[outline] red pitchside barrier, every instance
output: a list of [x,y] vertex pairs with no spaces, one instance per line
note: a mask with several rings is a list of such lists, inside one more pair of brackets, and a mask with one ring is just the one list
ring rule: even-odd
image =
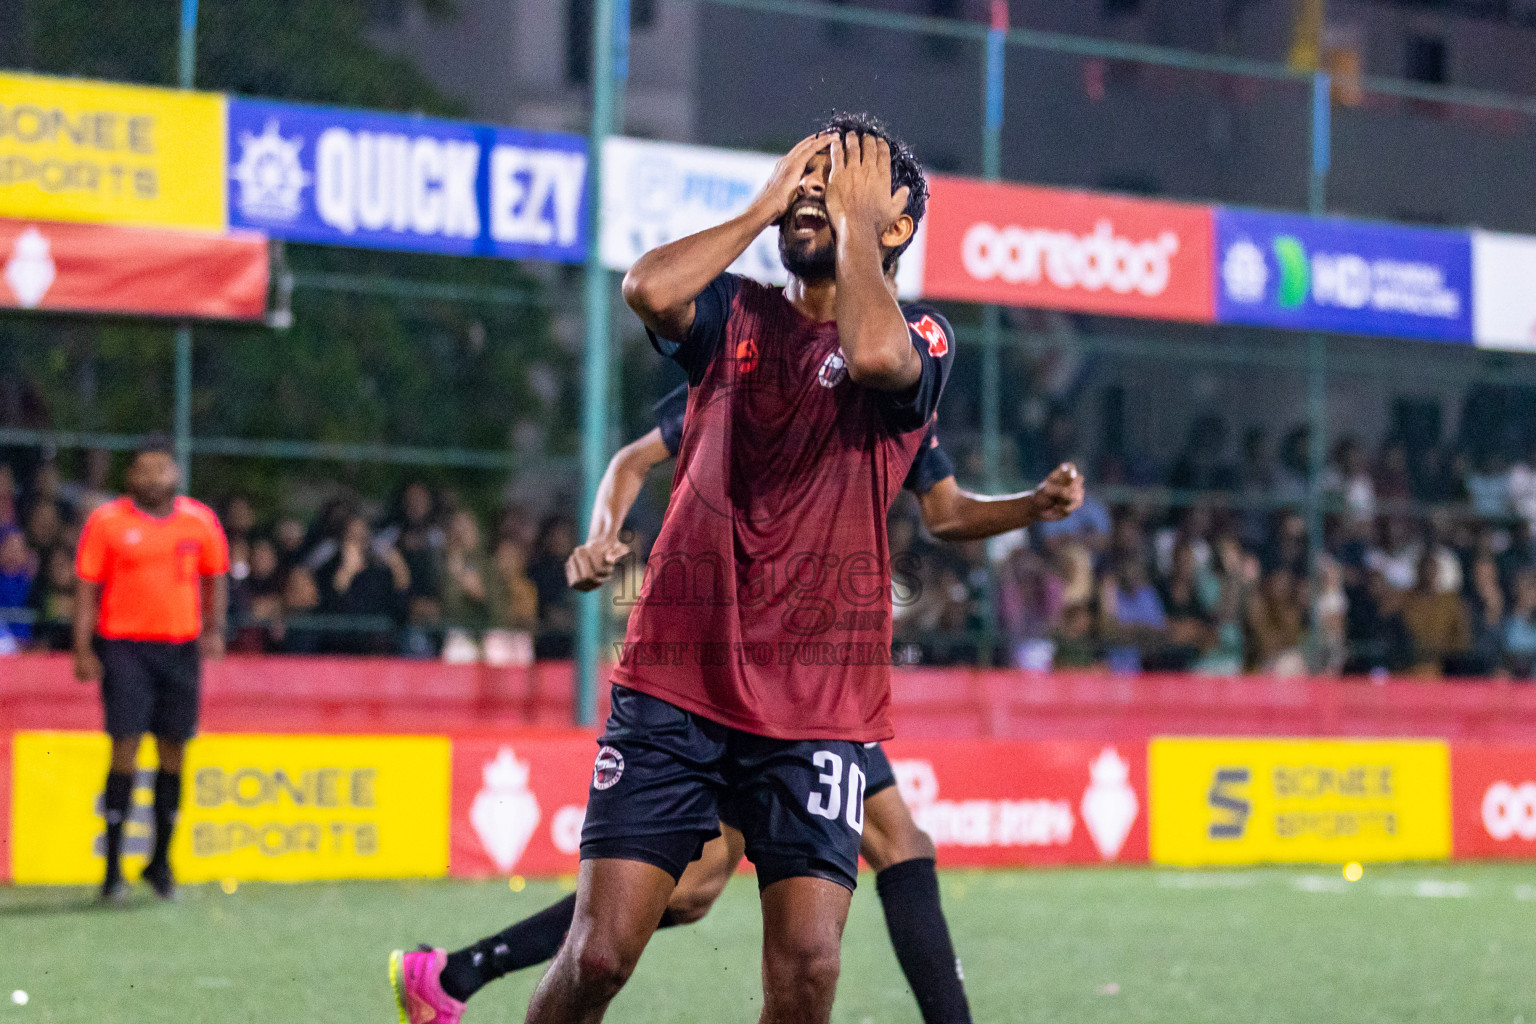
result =
[[[1354,681],[1047,674],[961,669],[907,669],[894,673],[894,716],[898,738],[887,745],[904,798],[920,826],[933,836],[944,865],[991,866],[1146,862],[1149,852],[1148,738],[1159,735],[1437,737],[1450,743],[1454,856],[1536,859],[1536,686],[1509,682],[1372,684]],[[233,657],[206,667],[204,724],[207,731],[447,734],[453,743],[449,871],[461,876],[564,874],[574,870],[594,749],[592,732],[570,729],[572,670],[565,662],[508,670],[393,659]],[[97,729],[101,721],[96,688],[75,683],[67,656],[0,658],[0,882],[9,876],[10,733],[19,729]]]
[[[1429,683],[1176,676],[1117,676],[1088,673],[1045,674],[973,669],[900,669],[893,674],[893,721],[901,739],[1082,739],[1126,741],[1158,735],[1421,736],[1476,743],[1536,745],[1536,685],[1498,681]],[[453,733],[522,728],[566,728],[571,720],[572,666],[554,661],[522,669],[395,659],[233,656],[205,670],[203,728],[213,731]],[[32,655],[0,660],[0,732],[38,728],[95,729],[101,725],[96,688],[75,683],[66,655]],[[607,713],[604,691],[599,713]]]

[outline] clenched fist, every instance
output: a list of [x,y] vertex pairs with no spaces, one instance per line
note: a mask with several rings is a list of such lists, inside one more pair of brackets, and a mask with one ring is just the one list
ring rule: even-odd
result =
[[1032,495],[1037,521],[1052,522],[1063,520],[1082,505],[1085,495],[1083,478],[1074,463],[1064,463],[1055,469],[1035,490]]
[[629,546],[616,538],[610,537],[591,541],[575,548],[567,560],[565,566],[568,585],[574,589],[583,592],[595,590],[612,577],[615,567],[630,551]]

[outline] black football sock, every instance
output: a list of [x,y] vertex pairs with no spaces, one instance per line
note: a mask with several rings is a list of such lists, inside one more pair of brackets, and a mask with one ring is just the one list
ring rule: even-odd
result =
[[169,850],[178,816],[181,797],[182,777],[179,772],[158,771],[155,778],[153,807],[155,830],[152,856],[150,861],[151,865],[167,865]]
[[124,828],[129,812],[134,781],[134,773],[111,771],[107,776],[103,805],[106,843],[105,848],[106,878],[109,883],[122,878],[120,862]]
[[[440,978],[444,993],[464,1003],[485,985],[507,974],[552,959],[558,951],[574,918],[576,895],[571,894],[540,912],[468,947],[449,954]],[[659,928],[672,927],[683,922],[676,920],[670,909],[663,913]]]
[[877,874],[876,882],[890,937],[901,967],[917,1001],[925,1024],[970,1024],[971,1018],[960,966],[941,907],[939,887],[933,859],[921,858],[898,863]]
[[551,959],[558,951],[574,919],[576,896],[571,894],[558,902],[494,935],[449,955],[440,979],[444,992],[454,999],[466,1001],[484,985],[507,974]]

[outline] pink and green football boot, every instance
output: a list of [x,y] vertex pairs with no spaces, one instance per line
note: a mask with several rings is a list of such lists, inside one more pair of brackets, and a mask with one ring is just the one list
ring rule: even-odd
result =
[[441,987],[440,977],[446,963],[447,955],[445,949],[424,947],[412,952],[393,951],[389,960],[389,976],[396,1000],[400,1024],[459,1024],[466,1004],[447,995]]

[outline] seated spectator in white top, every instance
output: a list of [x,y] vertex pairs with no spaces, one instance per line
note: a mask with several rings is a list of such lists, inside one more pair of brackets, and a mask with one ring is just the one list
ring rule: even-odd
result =
[[1467,476],[1465,483],[1474,515],[1486,519],[1501,519],[1510,515],[1511,477],[1507,462],[1499,452],[1493,451],[1486,454],[1476,462],[1475,467]]
[[1532,452],[1528,457],[1515,463],[1509,470],[1509,499],[1512,512],[1529,524],[1536,524],[1536,452]]
[[1376,516],[1376,490],[1365,450],[1358,440],[1348,437],[1335,448],[1334,457],[1323,476],[1323,490],[1342,505],[1345,517],[1353,523],[1369,521]]

